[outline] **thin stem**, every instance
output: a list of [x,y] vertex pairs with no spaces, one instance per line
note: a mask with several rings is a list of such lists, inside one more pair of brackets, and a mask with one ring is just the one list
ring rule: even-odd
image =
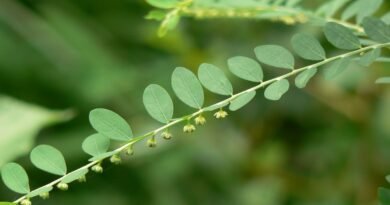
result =
[[[49,187],[53,186],[62,181],[66,176],[83,169],[88,169],[101,161],[121,152],[132,146],[134,144],[148,137],[153,136],[177,124],[190,119],[202,113],[206,112],[210,112],[220,108],[222,106],[229,104],[233,100],[249,92],[257,90],[279,80],[287,78],[309,69],[318,67],[342,58],[344,58],[359,54],[365,51],[377,48],[390,47],[390,41],[389,43],[385,43],[367,46],[354,51],[353,51],[329,58],[317,63],[310,65],[297,69],[295,69],[288,73],[272,79],[263,82],[255,86],[235,94],[230,97],[226,99],[199,110],[193,113],[176,119],[172,121],[167,124],[145,134],[134,138],[127,143],[111,152],[111,155],[107,156],[106,158],[93,161],[76,170],[49,183],[45,185],[34,190],[34,191],[44,187]],[[27,198],[27,194],[14,201],[13,203],[18,203]]]

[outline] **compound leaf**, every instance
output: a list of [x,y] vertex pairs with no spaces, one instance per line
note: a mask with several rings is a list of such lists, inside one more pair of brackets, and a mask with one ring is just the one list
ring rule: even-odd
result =
[[47,145],[40,145],[36,147],[35,147],[30,154],[30,159],[33,164],[38,168],[49,173],[62,176],[66,174],[67,170],[67,168],[65,160],[61,152],[55,148],[51,146]]
[[198,77],[203,86],[210,91],[217,94],[224,95],[232,95],[233,93],[233,89],[231,84],[229,80],[223,72],[222,70],[215,66],[211,64],[204,63],[200,65],[198,72]]
[[289,51],[283,47],[276,45],[262,45],[264,46],[259,46],[255,48],[255,53],[258,60],[263,63],[272,66],[280,68],[290,69],[293,70],[295,61],[293,56],[290,51]]
[[309,69],[308,69],[299,74],[295,79],[295,83],[296,87],[300,88],[304,88],[310,80],[317,72],[317,68],[311,68]]
[[111,139],[121,141],[126,141],[130,140],[133,136],[132,131],[130,127],[126,121],[120,116],[114,112],[106,109],[100,108],[98,108],[91,111],[89,117],[90,122],[93,128],[99,133]]
[[83,151],[92,156],[96,156],[104,153],[107,152],[108,149],[110,145],[110,141],[109,138],[101,134],[97,133],[98,134],[94,134],[88,137],[83,141],[82,146]]
[[203,89],[200,83],[195,74],[194,74],[189,70],[185,68],[181,67],[177,67],[174,71],[172,75],[171,80],[172,87],[175,93],[180,100],[189,106],[194,108],[201,109],[204,103],[204,94]]
[[352,50],[357,49],[361,47],[360,42],[357,36],[355,36],[353,32],[349,29],[339,24],[332,22],[330,22],[326,24],[324,28],[324,32],[325,36],[330,43],[336,47],[342,49],[348,50]]
[[147,87],[144,92],[143,97],[143,102],[145,107],[147,111],[153,118],[162,123],[167,123],[172,119],[173,113],[173,103],[171,98],[168,92],[162,87],[158,85],[154,84],[152,84]]
[[5,185],[10,189],[15,192],[22,194],[26,194],[31,191],[30,190],[29,183],[29,179],[27,174],[23,167],[16,163],[9,163],[5,165],[2,167],[1,172],[2,179]]
[[278,100],[288,91],[289,87],[289,81],[285,79],[281,79],[283,80],[279,80],[273,83],[266,88],[264,94],[265,98],[271,100],[275,101]]
[[389,26],[379,19],[378,19],[374,17],[368,17],[364,18],[362,25],[364,29],[366,34],[373,40],[381,43],[385,43],[390,42],[390,26]]
[[311,60],[324,60],[326,57],[325,51],[321,44],[320,43],[316,38],[309,34],[301,33],[294,35],[291,41],[292,46],[294,50],[298,55],[304,59]]
[[237,57],[233,57],[228,60],[228,66],[231,72],[240,78],[250,81],[255,82],[261,82],[263,79],[263,73],[262,68],[258,62],[250,58],[241,56],[235,56]]
[[247,104],[255,97],[256,93],[256,91],[251,91],[246,93],[245,93],[231,101],[229,108],[231,111],[235,111],[241,108]]

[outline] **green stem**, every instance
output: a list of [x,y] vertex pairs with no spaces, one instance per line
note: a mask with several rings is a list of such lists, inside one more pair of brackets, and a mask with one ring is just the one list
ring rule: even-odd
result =
[[[326,59],[320,62],[307,66],[297,69],[295,69],[288,73],[272,79],[263,82],[255,86],[243,91],[233,95],[226,99],[209,106],[201,109],[193,113],[174,120],[165,125],[158,128],[143,135],[134,138],[127,143],[111,152],[112,154],[103,159],[100,159],[89,163],[80,168],[45,185],[34,190],[36,190],[45,187],[49,187],[54,186],[59,183],[68,175],[83,169],[88,169],[97,164],[103,160],[108,158],[125,150],[134,144],[148,137],[153,136],[177,124],[192,118],[204,112],[210,112],[220,108],[220,106],[226,105],[236,98],[246,93],[257,90],[279,80],[287,78],[309,69],[318,67],[342,58],[351,57],[349,56],[357,55],[365,51],[377,48],[390,47],[390,41],[389,43],[385,43],[373,45],[361,48],[357,50],[346,53]],[[27,198],[27,194],[12,202],[14,203],[18,203]]]

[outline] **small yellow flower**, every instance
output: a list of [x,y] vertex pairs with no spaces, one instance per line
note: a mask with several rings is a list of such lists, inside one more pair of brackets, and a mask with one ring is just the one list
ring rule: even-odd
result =
[[43,199],[48,199],[50,195],[49,196],[49,192],[45,192],[43,193],[42,193],[38,196]]
[[67,189],[69,188],[68,184],[61,182],[58,184],[57,183],[57,188],[63,191],[69,190]]
[[133,146],[129,146],[126,151],[126,154],[130,156],[134,154],[134,151],[132,147]]
[[222,119],[226,117],[227,115],[228,117],[228,113],[225,111],[221,109],[222,110],[220,110],[214,114],[214,118],[215,117],[218,119]]
[[195,120],[195,124],[198,125],[204,125],[206,123],[206,119],[201,115],[200,115],[196,117]]
[[93,169],[91,170],[97,173],[103,173],[103,169],[101,165],[100,164],[96,164],[98,165],[94,165],[91,169]]
[[188,124],[183,127],[183,132],[187,133],[191,133],[195,131],[196,130],[195,126],[191,124]]
[[78,182],[82,183],[87,181],[86,178],[85,174],[84,176],[81,176],[78,180]]
[[154,136],[152,138],[148,139],[147,143],[148,147],[152,148],[157,146],[157,143]]
[[172,138],[172,134],[168,131],[164,131],[161,135],[164,139],[168,140]]
[[20,204],[23,205],[31,205],[32,204],[30,200],[29,199],[26,199],[22,200]]
[[116,165],[117,165],[121,164],[122,160],[118,155],[114,155],[110,158],[110,162]]

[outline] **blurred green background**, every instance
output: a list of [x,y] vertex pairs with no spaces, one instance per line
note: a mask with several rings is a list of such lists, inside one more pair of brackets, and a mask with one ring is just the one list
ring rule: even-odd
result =
[[[141,142],[135,148],[135,154],[119,167],[106,163],[103,175],[90,174],[86,184],[72,184],[68,192],[54,191],[50,200],[35,199],[32,204],[135,205],[216,205],[372,205],[377,204],[376,189],[385,185],[385,175],[390,173],[390,88],[373,84],[376,78],[389,73],[388,64],[376,63],[368,69],[354,65],[344,74],[331,81],[326,81],[319,74],[304,91],[294,88],[278,102],[266,101],[259,93],[255,100],[240,111],[230,114],[226,120],[218,121],[207,115],[208,123],[191,135],[181,134],[181,126],[176,126],[173,140],[159,142],[157,148],[151,149]],[[70,170],[77,168],[85,163],[89,157],[81,151],[81,141],[94,132],[88,122],[88,112],[97,106],[115,110],[128,120],[137,136],[160,125],[147,115],[142,104],[142,90],[150,83],[161,84],[171,92],[170,75],[176,66],[184,66],[196,72],[197,66],[204,62],[216,64],[227,72],[226,60],[234,55],[254,56],[253,48],[260,44],[279,44],[290,48],[289,40],[294,33],[301,31],[311,32],[322,39],[321,28],[309,25],[288,26],[278,23],[250,20],[215,19],[211,20],[184,19],[178,28],[163,38],[156,38],[158,23],[145,20],[144,16],[152,9],[143,0],[0,0],[0,164],[14,159],[27,169],[33,189],[52,181],[55,177],[35,169],[28,160],[27,153],[15,159],[17,153],[29,151],[32,145],[41,143],[53,145],[64,153]],[[12,200],[18,198],[0,182],[0,200]],[[180,116],[194,111],[175,99],[175,115]],[[237,91],[253,85],[229,75]],[[303,5],[314,8],[326,0],[306,0]],[[207,93],[206,101],[210,104],[223,98]],[[283,72],[269,69],[265,75],[270,78]],[[333,55],[339,52],[323,41],[329,54]],[[388,11],[390,7],[388,1],[381,11]],[[308,64],[300,59],[298,65]],[[62,120],[67,122],[51,125]]]

